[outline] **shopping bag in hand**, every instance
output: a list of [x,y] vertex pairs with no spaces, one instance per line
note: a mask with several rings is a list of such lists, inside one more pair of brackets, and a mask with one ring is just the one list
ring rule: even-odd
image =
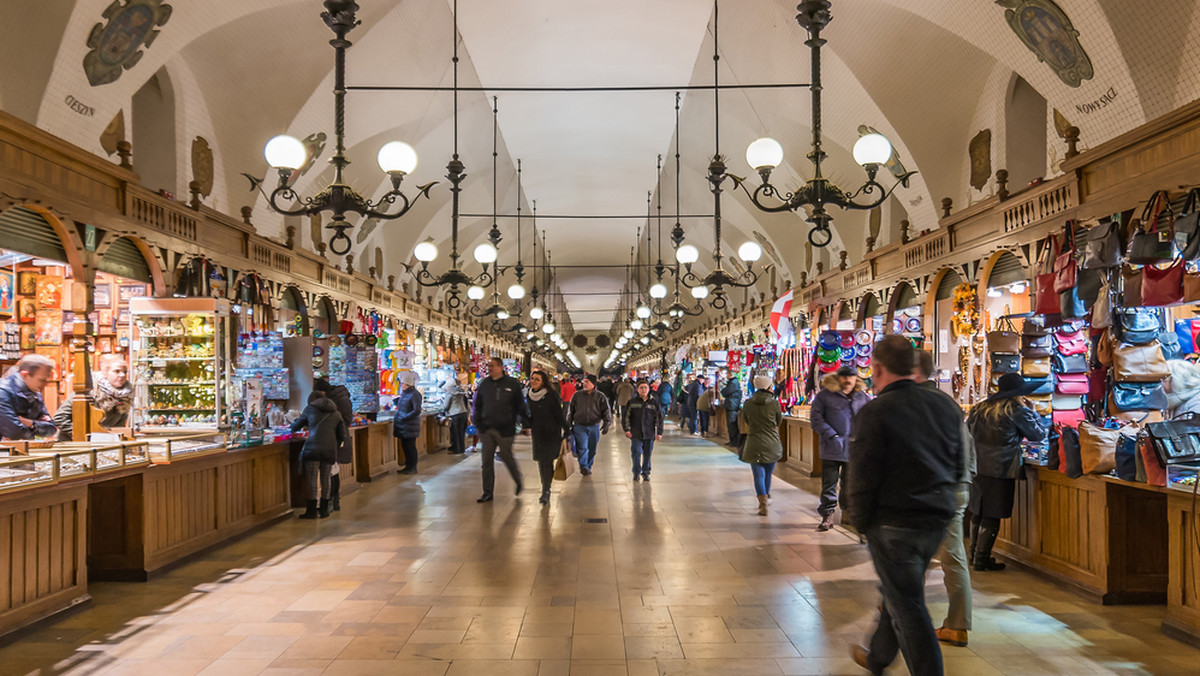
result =
[[560,454],[555,463],[554,480],[561,481],[565,481],[577,470],[578,462],[572,454],[569,447],[567,440],[564,440],[560,449]]

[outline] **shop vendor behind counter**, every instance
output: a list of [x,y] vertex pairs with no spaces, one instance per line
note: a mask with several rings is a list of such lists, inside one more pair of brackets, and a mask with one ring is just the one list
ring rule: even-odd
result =
[[[91,393],[92,405],[102,412],[103,416],[97,424],[104,429],[129,427],[129,415],[132,403],[133,389],[128,379],[128,366],[123,355],[115,354],[103,354],[100,359],[100,370]],[[53,424],[58,428],[58,441],[71,441],[73,437],[73,402],[68,398],[53,415]]]
[[43,402],[42,393],[47,383],[53,379],[54,362],[47,357],[36,354],[29,354],[22,357],[0,381],[0,436],[12,440],[22,440],[53,436],[58,432]]

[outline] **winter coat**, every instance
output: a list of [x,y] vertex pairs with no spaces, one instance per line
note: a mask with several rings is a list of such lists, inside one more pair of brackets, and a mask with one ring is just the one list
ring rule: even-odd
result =
[[354,411],[349,390],[344,385],[335,385],[325,394],[335,405],[345,426],[347,433],[344,441],[338,451],[337,462],[341,464],[349,464],[354,461],[352,439],[349,433],[354,421]]
[[561,402],[565,404],[569,402],[577,390],[577,388],[574,382],[568,380],[561,383],[560,394]]
[[449,417],[457,415],[469,414],[469,402],[467,393],[462,387],[455,384],[448,391],[445,405],[443,409],[443,415]]
[[309,404],[291,426],[293,432],[306,427],[310,430],[300,454],[301,461],[327,463],[331,464],[337,460],[338,450],[348,436],[347,429],[337,409],[336,403],[327,397],[322,397]]
[[538,402],[531,397],[527,398],[528,417],[524,424],[530,429],[533,449],[533,457],[537,460],[553,460],[560,455],[561,443],[565,436],[568,425],[562,402],[550,388]]
[[636,389],[629,381],[625,380],[616,386],[616,397],[618,405],[624,407],[636,394]]
[[713,399],[715,392],[711,387],[707,389],[704,389],[697,399],[696,406],[697,411],[711,413],[713,406]]
[[612,380],[607,379],[598,383],[596,389],[602,393],[605,396],[610,399],[614,398],[616,386]]
[[705,388],[702,385],[698,380],[694,380],[688,383],[684,389],[686,396],[686,402],[689,408],[695,410],[699,399]]
[[810,412],[810,419],[813,430],[818,434],[820,440],[819,449],[821,460],[844,462],[849,460],[849,440],[853,419],[870,399],[865,390],[865,385],[859,379],[853,392],[848,396],[841,394],[839,376],[831,375],[821,380],[822,388],[813,401]]
[[665,382],[660,385],[656,394],[659,395],[661,407],[664,412],[670,409],[673,398],[673,387],[668,383]]
[[968,426],[975,443],[978,467],[976,473],[980,476],[1004,478],[1019,478],[1022,454],[1021,440],[1040,441],[1046,437],[1046,430],[1037,414],[1025,406],[1017,406],[1012,417],[993,420],[980,414],[990,405],[986,403],[974,407],[968,421]]
[[502,437],[515,437],[517,423],[527,418],[528,414],[521,383],[514,378],[506,375],[499,379],[485,378],[477,383],[473,411],[473,421],[480,433],[490,430],[497,430]]
[[848,471],[844,496],[854,526],[862,533],[876,525],[932,530],[944,528],[956,512],[958,488],[963,469],[961,409],[945,394],[924,389],[909,378],[891,383],[876,398],[865,405],[854,420],[851,433]]
[[[960,477],[960,483],[969,485],[977,473],[977,460],[975,443],[964,416],[961,429],[963,444],[963,458],[964,464],[963,473]],[[918,385],[922,388],[937,392],[942,392],[934,381],[926,381]]]
[[420,421],[423,404],[423,398],[417,387],[409,387],[400,392],[399,396],[394,400],[395,410],[393,421],[393,433],[396,438],[417,438],[420,433]]
[[743,461],[748,463],[767,464],[777,462],[782,458],[782,445],[778,428],[782,421],[782,415],[779,403],[769,391],[759,390],[745,402],[741,412],[742,418],[748,429],[740,456]]
[[664,415],[658,400],[652,393],[645,399],[636,396],[628,402],[622,410],[622,427],[625,432],[632,433],[632,439],[653,439],[663,434],[663,421]]
[[567,418],[570,425],[593,425],[601,422],[605,431],[611,426],[612,420],[611,410],[607,399],[598,389],[594,390],[589,394],[586,390],[577,391],[568,408]]
[[719,392],[723,398],[723,406],[727,411],[735,413],[741,409],[743,395],[740,383],[736,377],[731,377]]
[[[51,423],[40,419],[48,414],[42,395],[34,392],[27,387],[19,372],[14,369],[0,380],[0,436],[6,439],[15,440],[32,439],[36,436],[50,436],[56,433],[56,427]],[[17,417],[21,417],[34,421],[32,429],[21,424]]]

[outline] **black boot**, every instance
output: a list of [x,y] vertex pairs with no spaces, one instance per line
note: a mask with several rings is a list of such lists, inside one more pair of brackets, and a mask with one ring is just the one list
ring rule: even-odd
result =
[[969,525],[970,548],[968,554],[968,564],[973,566],[977,546],[979,539],[980,522],[977,520],[972,520]]
[[973,567],[975,571],[998,571],[1005,569],[1005,564],[998,562],[991,556],[994,543],[998,534],[998,525],[981,525],[978,534],[978,542],[974,546]]
[[306,511],[298,517],[302,519],[314,519],[318,518],[317,506],[318,502],[317,500],[306,500]]
[[319,504],[319,508],[318,512],[319,518],[323,519],[330,516],[330,499],[326,498],[322,498]]
[[340,474],[331,477],[331,503],[333,511],[340,511]]

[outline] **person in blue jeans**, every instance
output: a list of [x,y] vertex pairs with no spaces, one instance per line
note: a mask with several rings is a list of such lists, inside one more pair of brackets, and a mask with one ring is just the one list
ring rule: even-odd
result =
[[778,429],[782,419],[780,404],[773,394],[774,378],[766,373],[754,376],[752,383],[756,390],[753,396],[744,403],[741,414],[748,429],[739,457],[751,466],[760,517],[768,515],[767,507],[770,496],[771,480],[776,463],[782,458],[782,445]]
[[689,374],[689,381],[684,390],[684,398],[687,408],[687,414],[686,418],[690,434],[694,435],[698,434],[699,411],[699,399],[705,389],[702,382],[702,378],[691,379],[692,376]]
[[631,450],[633,479],[636,483],[640,479],[646,482],[650,481],[651,457],[655,441],[661,440],[663,432],[663,412],[658,398],[652,395],[649,384],[643,381],[637,385],[635,398],[630,399],[622,409],[622,426],[626,436],[631,440]]
[[572,430],[572,434],[575,444],[575,453],[579,456],[580,472],[584,477],[590,475],[594,461],[599,436],[607,433],[612,423],[612,419],[608,397],[598,390],[595,376],[590,374],[583,380],[583,389],[575,393],[569,405],[567,420]]

